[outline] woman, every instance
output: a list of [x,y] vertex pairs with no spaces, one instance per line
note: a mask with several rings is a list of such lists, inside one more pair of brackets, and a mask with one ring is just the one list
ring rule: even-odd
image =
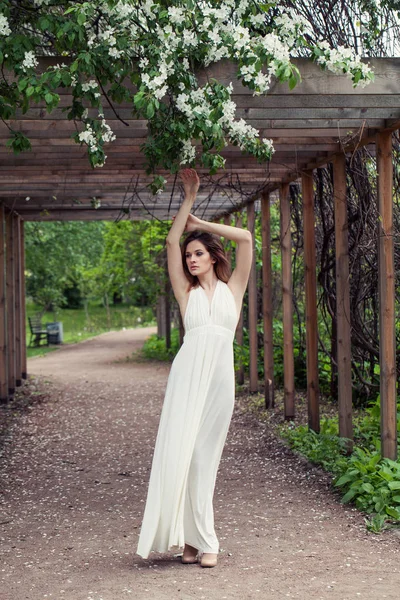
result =
[[[246,230],[204,221],[190,214],[200,183],[195,169],[185,169],[181,173],[185,197],[167,237],[168,269],[173,291],[180,308],[185,328],[184,342],[172,365],[159,426],[144,517],[137,552],[146,559],[151,550],[164,552],[174,547],[184,547],[182,562],[188,564],[197,562],[200,555],[202,568],[216,566],[219,547],[214,528],[213,498],[216,476],[234,405],[233,339],[250,270],[252,258],[251,234]],[[219,237],[220,235],[236,243],[236,267],[232,274]],[[183,231],[190,232],[181,249],[179,244]]]

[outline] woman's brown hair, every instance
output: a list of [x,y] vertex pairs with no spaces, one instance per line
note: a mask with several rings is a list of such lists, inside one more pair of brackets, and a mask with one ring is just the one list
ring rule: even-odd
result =
[[186,251],[189,243],[196,240],[202,243],[205,247],[214,261],[215,259],[214,268],[217,278],[226,283],[228,282],[231,274],[231,268],[221,241],[217,236],[206,232],[198,231],[193,231],[186,237],[181,247],[183,268],[187,279],[193,288],[199,284],[197,276],[192,275],[187,267],[186,258]]

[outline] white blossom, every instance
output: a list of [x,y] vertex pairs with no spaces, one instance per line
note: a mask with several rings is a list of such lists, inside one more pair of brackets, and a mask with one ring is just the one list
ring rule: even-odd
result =
[[34,68],[38,65],[38,61],[33,51],[27,51],[29,52],[25,52],[24,59],[21,65],[21,68],[25,71],[30,68]]
[[98,148],[96,137],[92,128],[87,124],[85,130],[79,133],[78,138],[80,142],[83,142],[87,144],[91,153],[95,152],[99,149]]
[[82,90],[84,92],[88,92],[92,90],[98,89],[98,85],[96,81],[95,80],[91,80],[87,82],[81,84]]
[[182,23],[184,19],[184,12],[182,8],[174,7],[169,7],[168,10],[169,20],[170,18],[171,23],[178,24]]
[[180,164],[188,164],[192,162],[196,157],[196,150],[195,146],[192,145],[190,140],[185,140],[182,145],[181,156]]
[[107,29],[98,36],[100,40],[107,42],[109,46],[115,46],[116,44],[115,31],[112,29]]
[[270,85],[271,77],[270,73],[266,74],[259,72],[254,79],[254,83],[256,87],[256,89],[255,93],[257,94],[264,93],[268,90]]
[[191,46],[196,47],[198,44],[198,39],[196,33],[187,29],[185,29],[182,33],[182,44],[185,46]]
[[254,25],[259,25],[264,23],[265,22],[265,18],[264,14],[260,13],[259,14],[250,16],[250,22]]
[[117,48],[113,47],[111,47],[108,53],[110,57],[119,59],[124,53],[122,50],[118,50]]
[[274,151],[274,149],[272,140],[265,138],[262,139],[262,143],[272,154]]
[[7,36],[11,34],[11,30],[9,26],[8,19],[2,14],[0,14],[0,35]]
[[270,55],[275,59],[282,61],[289,61],[289,49],[283,43],[275,33],[269,33],[262,37],[260,41],[266,52]]
[[102,125],[103,129],[102,138],[104,142],[111,142],[115,140],[116,138],[109,125],[106,123],[105,119],[102,119]]
[[[231,97],[233,85],[223,87],[221,96],[214,94],[213,83],[200,87],[193,69],[194,64],[204,67],[225,59],[238,61],[238,78],[256,94],[265,94],[268,90],[273,76],[285,81],[293,71],[290,57],[294,49],[300,48],[312,55],[320,66],[336,73],[345,73],[360,85],[365,85],[371,78],[371,68],[349,49],[342,47],[333,50],[326,41],[318,42],[314,50],[305,45],[303,36],[310,24],[293,9],[284,9],[278,5],[280,16],[272,16],[272,9],[262,6],[264,0],[223,0],[217,3],[210,0],[203,0],[188,7],[186,3],[163,3],[158,0],[143,0],[139,3],[128,0],[100,0],[96,3],[86,2],[74,5],[72,17],[84,13],[87,17],[83,25],[87,52],[99,52],[108,59],[110,69],[123,56],[135,63],[138,73],[138,91],[160,101],[170,92],[172,100],[171,115],[177,115],[182,126],[179,140],[182,150],[174,159],[182,163],[192,163],[196,156],[195,138],[214,135],[219,143],[234,143],[243,150],[254,154],[258,160],[268,159],[273,150],[271,141],[260,137],[258,131],[246,123],[244,119],[236,120],[236,106]],[[79,142],[87,144],[90,154],[97,154],[92,160],[102,167],[103,144],[114,140],[115,136],[101,114],[93,121],[86,109],[82,116],[84,130],[78,134]],[[66,65],[58,66],[53,69],[65,69],[71,78],[71,85],[78,97],[88,93],[87,100],[99,99],[101,95],[98,83],[95,79],[87,81],[82,67],[72,74]],[[34,52],[26,52],[20,69],[25,70],[36,67],[38,63]],[[54,0],[33,0],[33,5],[44,13],[55,10]],[[11,33],[7,18],[0,13],[0,37]],[[115,81],[123,75],[122,69],[114,66]],[[145,119],[147,102],[137,110]]]

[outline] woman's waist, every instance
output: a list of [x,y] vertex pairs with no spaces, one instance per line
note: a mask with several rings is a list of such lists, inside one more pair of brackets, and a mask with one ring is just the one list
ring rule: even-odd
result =
[[202,335],[214,335],[221,336],[225,338],[231,342],[233,342],[235,332],[228,328],[223,326],[210,323],[188,329],[185,333],[184,340],[193,338]]

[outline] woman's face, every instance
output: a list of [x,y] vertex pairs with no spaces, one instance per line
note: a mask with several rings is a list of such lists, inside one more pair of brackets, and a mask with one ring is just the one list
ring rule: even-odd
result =
[[207,273],[212,269],[213,271],[215,261],[210,254],[202,242],[195,240],[187,245],[185,257],[188,269],[191,275],[196,276],[201,276]]

